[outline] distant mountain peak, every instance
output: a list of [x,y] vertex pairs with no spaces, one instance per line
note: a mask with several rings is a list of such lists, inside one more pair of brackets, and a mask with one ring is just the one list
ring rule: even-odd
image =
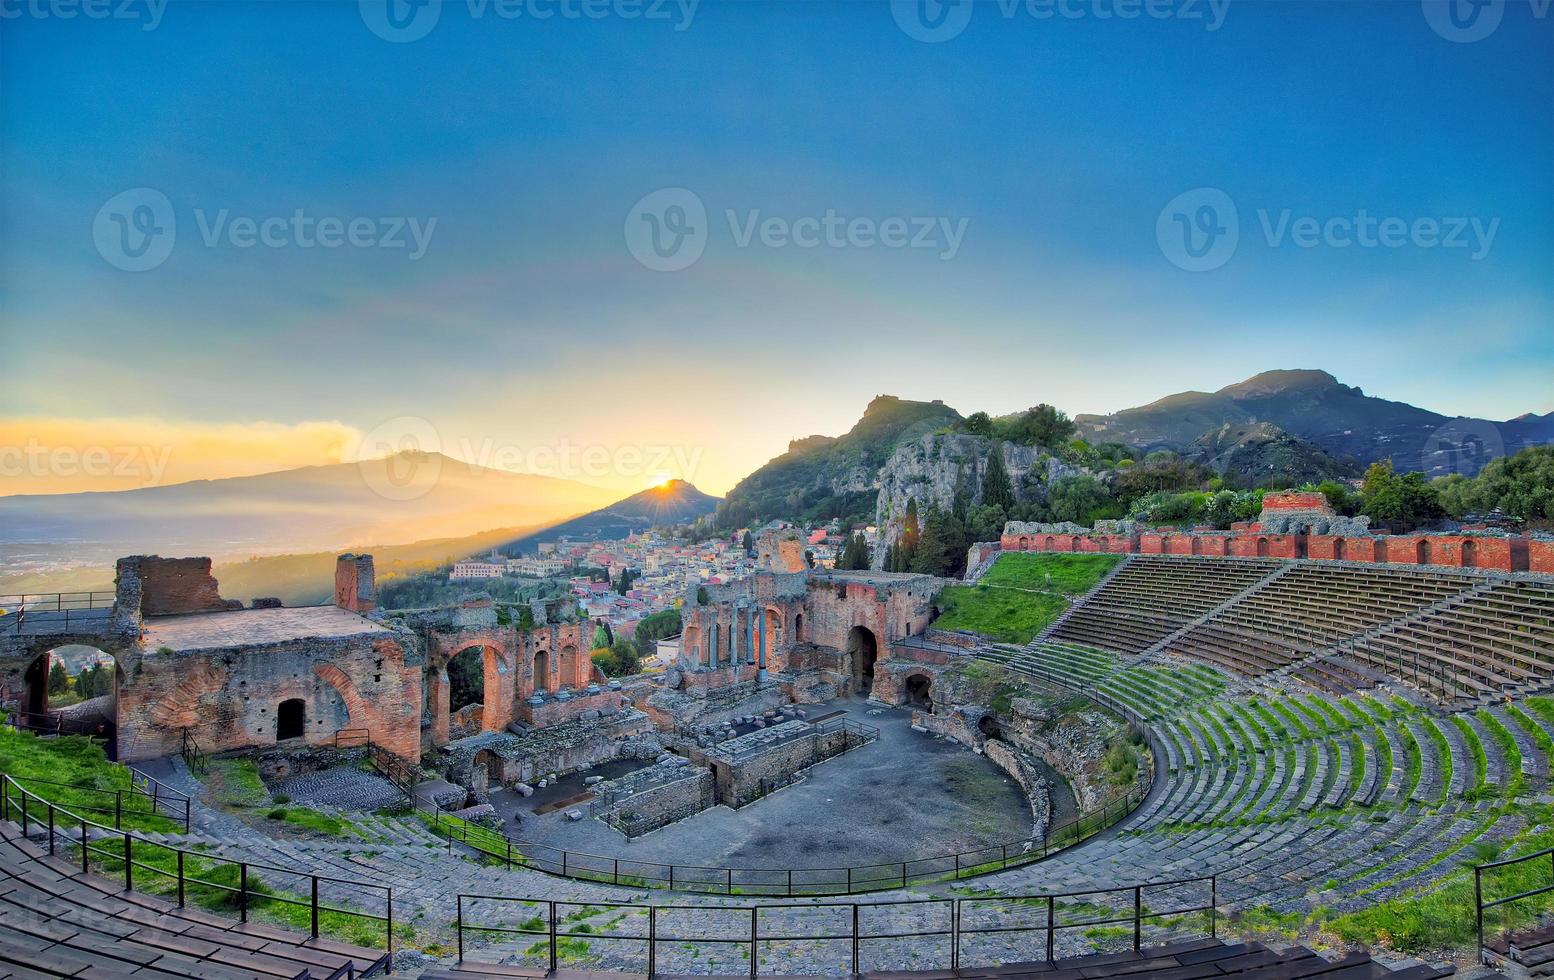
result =
[[1257,397],[1325,389],[1343,389],[1358,394],[1364,394],[1358,389],[1342,385],[1335,376],[1325,370],[1315,369],[1279,369],[1262,372],[1248,379],[1221,389],[1219,393],[1234,398]]

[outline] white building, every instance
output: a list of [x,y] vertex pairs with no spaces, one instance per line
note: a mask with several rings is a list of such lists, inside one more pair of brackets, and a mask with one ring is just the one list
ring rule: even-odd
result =
[[552,557],[529,557],[508,558],[505,564],[506,572],[515,575],[537,577],[545,577],[565,574],[570,570],[571,562],[565,559]]
[[485,559],[472,559],[456,561],[449,572],[449,581],[457,581],[498,578],[502,577],[506,569],[505,564]]

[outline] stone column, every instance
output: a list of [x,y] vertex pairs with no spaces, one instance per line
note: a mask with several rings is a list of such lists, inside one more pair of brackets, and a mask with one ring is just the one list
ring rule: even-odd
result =
[[758,631],[759,636],[758,645],[757,677],[758,681],[765,681],[767,677],[767,640],[766,617],[764,609],[758,607],[758,614],[760,621]]
[[715,608],[711,619],[711,642],[708,669],[713,671],[718,665],[719,643],[721,630],[721,625],[717,610]]
[[435,744],[445,744],[449,739],[450,720],[449,713],[449,682],[445,665],[432,674],[429,695],[430,705],[432,712],[432,726],[433,740]]
[[745,654],[744,663],[753,665],[756,661],[756,639],[755,632],[758,607],[747,606],[745,612],[746,621],[745,628]]

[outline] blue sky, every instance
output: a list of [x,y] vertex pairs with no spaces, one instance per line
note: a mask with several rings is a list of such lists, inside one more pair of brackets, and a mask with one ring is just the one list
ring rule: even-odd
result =
[[[1009,1],[977,3],[959,36],[928,44],[901,30],[890,4],[861,2],[702,3],[630,20],[623,0],[594,20],[549,0],[507,6],[445,0],[423,39],[393,44],[372,32],[358,3],[218,0],[160,10],[128,1],[139,20],[66,18],[43,0],[8,0],[0,29],[0,338],[6,373],[0,408],[13,433],[40,419],[92,426],[126,416],[175,427],[335,424],[349,436],[406,416],[428,420],[448,450],[475,445],[676,445],[698,460],[688,475],[718,493],[801,434],[843,431],[876,392],[1004,413],[1047,400],[1073,413],[1117,410],[1186,388],[1211,389],[1275,367],[1320,367],[1373,393],[1443,411],[1500,418],[1554,408],[1554,14],[1515,0],[1490,36],[1463,44],[1437,33],[1418,1],[1162,3],[1166,17],[1119,18],[1117,0],[1075,0],[1051,18]],[[706,208],[705,252],[679,272],[644,268],[626,243],[637,201],[662,188],[685,188]],[[164,262],[143,272],[114,268],[95,245],[94,224],[106,202],[136,187],[166,195],[177,237]],[[1233,202],[1240,241],[1222,266],[1190,272],[1171,262],[1156,225],[1169,201],[1203,187]],[[301,248],[292,232],[246,249],[224,232],[206,244],[202,225],[300,214],[307,219],[371,219],[365,240],[395,239],[395,223],[428,231],[424,247]],[[1378,220],[1461,222],[1463,248],[1411,234],[1397,247],[1271,242],[1264,226],[1364,214]],[[774,217],[787,229],[830,213],[840,220],[904,220],[929,247],[739,243],[740,227]],[[636,473],[594,479],[641,484]]]

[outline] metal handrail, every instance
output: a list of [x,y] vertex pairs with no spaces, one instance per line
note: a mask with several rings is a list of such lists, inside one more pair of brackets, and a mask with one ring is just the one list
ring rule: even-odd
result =
[[180,754],[189,770],[197,774],[206,772],[208,768],[208,763],[206,755],[200,748],[190,728],[186,726],[181,729]]
[[[189,797],[143,774],[132,771],[132,783],[128,789],[85,786],[5,773],[0,773],[19,785],[23,783],[67,789],[77,793],[96,794],[114,799],[112,805],[71,804],[75,809],[100,814],[113,814],[115,829],[122,829],[124,815],[141,814],[181,822],[185,833],[189,831],[191,823],[191,802]],[[138,810],[124,805],[126,795],[130,799],[143,798],[149,802],[151,810]],[[144,788],[134,782],[136,775],[147,779],[149,788]],[[164,803],[174,808],[174,813],[163,812],[159,807]]]
[[[1554,892],[1554,848],[1549,848],[1517,857],[1504,859],[1474,866],[1475,920],[1477,940],[1478,963],[1486,963],[1485,912],[1491,909],[1512,904],[1529,898]],[[1546,859],[1550,864],[1551,878],[1550,884],[1514,894],[1486,901],[1483,896],[1483,877],[1485,872],[1521,865]]]
[[63,612],[112,608],[116,598],[116,592],[94,592],[30,593],[0,595],[0,611],[7,613],[36,612]]
[[[559,901],[461,893],[456,900],[457,961],[465,962],[466,935],[538,936],[545,945],[550,973],[558,971],[560,942],[573,938],[646,944],[646,977],[655,978],[659,974],[658,949],[662,943],[731,945],[746,948],[750,977],[758,975],[761,942],[850,942],[852,975],[863,975],[862,943],[873,940],[936,937],[946,940],[950,970],[966,968],[962,955],[963,939],[987,935],[1038,932],[1045,933],[1046,962],[1055,961],[1056,935],[1063,930],[1131,926],[1133,951],[1142,951],[1145,921],[1207,913],[1209,938],[1218,938],[1217,877],[1205,876],[1074,892],[1015,896],[920,899],[873,903],[754,904],[741,906]],[[808,913],[829,909],[849,912],[841,918],[851,924],[845,932],[761,933],[760,915],[790,909]],[[720,912],[749,924],[742,934],[731,929],[699,935],[665,934],[658,923],[661,912]],[[612,915],[606,927],[633,915],[647,917],[646,933],[604,932],[586,924],[567,930],[557,908],[575,907]],[[897,927],[879,931],[866,931],[862,911],[901,908],[941,910],[948,914],[907,929]],[[969,925],[965,911],[986,904],[1031,906],[1045,915],[1035,924]],[[1059,921],[1058,913],[1064,903],[1107,895],[1131,898],[1127,915],[1101,914],[1074,921]],[[481,925],[467,921],[466,903],[516,904],[528,918],[518,925]],[[1208,885],[1208,903],[1160,909],[1145,904],[1145,891]],[[549,913],[537,928],[530,925],[533,908],[543,906]]]
[[967,879],[1038,861],[1082,843],[1127,818],[1148,796],[1135,788],[1122,798],[1079,815],[1041,836],[945,854],[860,866],[825,868],[741,868],[677,865],[565,850],[551,845],[516,840],[504,834],[455,819],[443,820],[448,811],[432,801],[415,801],[432,813],[431,829],[452,844],[456,842],[507,864],[578,880],[716,894],[748,893],[790,897],[858,894],[942,881]]
[[[208,852],[189,850],[93,821],[28,790],[8,774],[0,774],[0,821],[17,819],[23,840],[27,838],[32,824],[46,830],[48,855],[55,856],[60,846],[80,848],[81,873],[90,873],[93,851],[123,865],[125,891],[133,891],[136,871],[158,874],[176,880],[177,907],[185,907],[187,886],[194,885],[236,896],[240,921],[247,923],[250,907],[256,899],[309,908],[311,938],[320,938],[320,912],[333,912],[384,923],[386,957],[362,972],[392,971],[394,928],[392,887],[224,858]],[[332,905],[320,900],[320,884],[340,885],[383,893],[386,911],[382,915]],[[255,870],[306,879],[310,884],[308,899],[294,898],[279,892],[257,892],[249,878]],[[192,876],[185,869],[189,858],[238,868],[238,886],[234,886]],[[176,872],[171,872],[135,858],[135,844],[176,854]],[[64,830],[79,825],[80,836],[65,837]],[[104,838],[118,838],[121,843],[104,848]],[[99,832],[96,840],[91,839],[91,829]]]

